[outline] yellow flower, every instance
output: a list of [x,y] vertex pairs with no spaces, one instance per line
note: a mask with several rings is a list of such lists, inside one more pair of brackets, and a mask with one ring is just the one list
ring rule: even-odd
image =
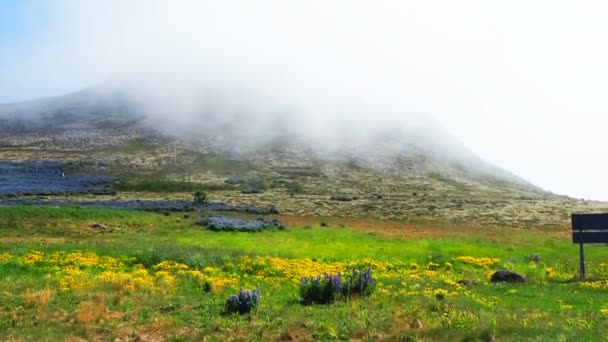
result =
[[1,253],[0,256],[0,262],[6,261],[12,258],[12,255],[9,253]]
[[188,265],[181,263],[169,260],[165,260],[167,261],[162,261],[153,266],[153,269],[159,271],[164,271],[173,272],[184,271],[190,269]]
[[21,258],[23,262],[24,263],[28,265],[32,265],[37,262],[42,261],[44,256],[43,252],[37,251],[30,251],[29,253],[25,255]]
[[486,268],[495,264],[501,261],[497,258],[493,258],[485,257],[477,258],[470,256],[460,256],[455,258],[455,260],[463,263],[472,265],[480,267]]

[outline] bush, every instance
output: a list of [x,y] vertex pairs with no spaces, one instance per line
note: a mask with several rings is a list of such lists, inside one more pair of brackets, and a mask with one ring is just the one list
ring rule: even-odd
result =
[[351,194],[341,193],[336,195],[331,196],[331,200],[347,202],[351,201],[359,199],[358,198],[358,197]]
[[335,301],[338,297],[349,298],[354,295],[363,296],[368,296],[375,290],[375,281],[372,276],[370,267],[365,271],[361,271],[354,269],[343,278],[341,273],[333,275],[325,273],[322,278],[319,274],[317,277],[303,278],[300,284],[300,291],[301,303],[308,305],[313,304],[329,304]]
[[289,183],[288,183],[286,187],[289,192],[292,193],[303,193],[304,191],[304,187],[301,183],[294,181]]
[[207,202],[207,196],[204,192],[200,191],[198,191],[193,194],[194,199],[193,202],[195,204],[203,204]]
[[246,220],[234,217],[224,216],[213,216],[211,217],[204,217],[196,221],[196,224],[204,226],[213,231],[227,231],[250,232],[258,232],[264,230],[282,230],[286,228],[277,219],[272,220],[265,220],[260,218],[253,220]]
[[318,277],[302,278],[300,285],[300,292],[301,302],[306,305],[315,304],[329,304],[333,302],[342,291],[342,277],[340,273],[334,275],[325,273],[322,278],[319,274]]
[[246,291],[242,286],[238,295],[236,294],[229,297],[226,302],[224,306],[224,314],[245,314],[250,313],[252,309],[258,308],[260,298],[261,296],[260,291],[256,288],[251,291]]
[[371,266],[365,271],[361,271],[353,269],[352,273],[346,276],[344,282],[343,293],[346,297],[350,297],[352,295],[368,296],[374,291],[375,287],[375,279],[373,279],[371,272]]

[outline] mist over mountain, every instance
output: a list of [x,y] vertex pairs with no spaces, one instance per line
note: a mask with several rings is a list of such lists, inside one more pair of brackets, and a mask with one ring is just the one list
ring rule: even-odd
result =
[[526,181],[479,158],[455,137],[451,136],[429,117],[410,114],[399,117],[381,113],[376,116],[360,108],[350,111],[336,107],[337,112],[319,116],[311,107],[288,105],[246,90],[182,87],[156,88],[123,83],[119,85],[93,87],[63,96],[0,105],[0,126],[7,135],[61,133],[70,140],[69,134],[78,134],[81,141],[88,130],[126,130],[135,137],[145,132],[175,139],[194,148],[202,146],[211,151],[228,153],[238,158],[246,159],[258,154],[272,154],[278,151],[292,151],[296,159],[342,162],[378,170],[403,170],[424,175],[430,172],[491,184],[498,183],[535,190],[540,190]]
[[[499,4],[475,0],[456,3],[385,1],[375,3],[353,0],[289,2],[275,0],[187,1],[176,4],[166,0],[100,1],[57,0],[52,3],[31,2],[12,15],[19,23],[20,33],[0,46],[0,102],[10,102],[69,93],[95,84],[116,85],[138,95],[132,104],[167,130],[196,133],[202,129],[222,130],[223,144],[234,149],[252,147],[250,141],[278,134],[300,136],[299,130],[307,131],[303,142],[315,141],[327,150],[343,150],[345,146],[364,150],[386,126],[393,132],[405,128],[410,136],[412,123],[429,120],[450,134],[433,135],[433,142],[443,135],[455,137],[481,157],[557,193],[596,199],[605,198],[607,161],[595,156],[604,154],[603,121],[607,107],[602,90],[608,70],[604,61],[608,53],[603,44],[606,28],[601,4],[508,2]],[[238,130],[239,143],[223,129],[235,121],[246,122]],[[210,113],[221,112],[222,117],[209,114],[203,127],[192,123]],[[440,141],[441,146],[459,146],[449,141]]]

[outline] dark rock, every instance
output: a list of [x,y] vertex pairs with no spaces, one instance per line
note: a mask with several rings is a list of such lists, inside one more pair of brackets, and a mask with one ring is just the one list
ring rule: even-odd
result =
[[259,194],[264,193],[264,190],[263,190],[259,188],[249,188],[241,190],[241,193],[246,194]]
[[320,226],[323,227],[329,227],[329,225],[325,222],[320,222]]
[[274,206],[270,208],[269,211],[270,214],[280,214],[280,210],[276,207],[275,208]]
[[512,271],[506,270],[501,270],[497,271],[491,275],[491,282],[495,283],[498,282],[504,282],[513,283],[522,282],[520,283],[526,282],[526,280],[525,276],[519,274]]
[[334,195],[330,198],[333,200],[340,201],[352,201],[357,199],[356,197],[350,194],[336,194],[338,195]]

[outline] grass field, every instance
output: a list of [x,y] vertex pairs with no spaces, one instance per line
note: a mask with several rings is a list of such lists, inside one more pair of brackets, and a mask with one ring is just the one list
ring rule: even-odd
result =
[[[577,282],[578,249],[569,239],[567,232],[559,229],[533,230],[439,226],[406,226],[398,222],[350,221],[329,220],[331,228],[318,227],[318,219],[280,216],[289,226],[289,230],[258,233],[211,232],[192,224],[195,217],[171,216],[140,212],[65,208],[0,208],[0,339],[13,340],[222,340],[292,340],[515,341],[602,340],[608,325],[608,300],[602,299],[608,288],[608,248],[602,245],[588,246],[587,251],[589,281]],[[330,305],[303,305],[298,302],[300,278],[369,266],[376,281],[375,291],[368,297],[341,299]],[[262,290],[260,305],[251,315],[223,315],[222,310],[226,299],[241,288]],[[492,284],[488,277],[497,269],[509,269],[526,275],[529,282],[521,284]],[[105,229],[92,228],[95,223],[104,223]]]

